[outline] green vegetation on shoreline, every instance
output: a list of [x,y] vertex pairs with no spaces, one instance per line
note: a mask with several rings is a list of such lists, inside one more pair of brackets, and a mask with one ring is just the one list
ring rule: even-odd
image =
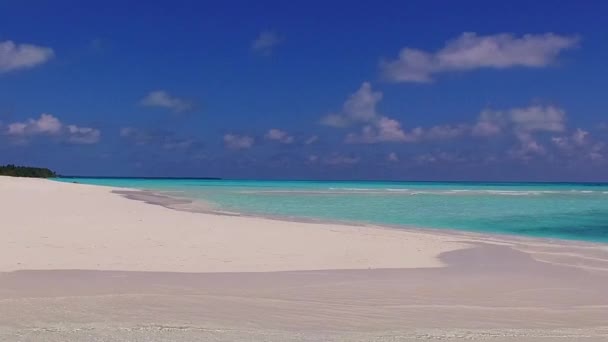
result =
[[0,166],[0,175],[3,176],[24,177],[37,178],[50,178],[57,177],[57,174],[51,170],[47,168],[42,168],[22,166],[17,166],[10,164],[4,166]]

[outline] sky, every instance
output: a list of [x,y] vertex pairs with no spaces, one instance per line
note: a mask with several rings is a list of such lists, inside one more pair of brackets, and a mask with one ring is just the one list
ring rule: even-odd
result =
[[48,167],[64,175],[154,177],[210,177],[264,179],[340,179],[511,181],[608,181],[608,24],[608,3],[601,1],[458,1],[382,1],[378,2],[320,1],[148,1],[145,6],[136,1],[21,1],[0,1],[0,162]]

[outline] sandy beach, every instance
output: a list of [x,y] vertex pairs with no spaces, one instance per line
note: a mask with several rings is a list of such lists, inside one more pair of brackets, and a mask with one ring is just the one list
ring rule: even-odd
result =
[[538,341],[608,341],[608,297],[604,296],[608,283],[608,249],[606,245],[480,235],[474,234],[321,223],[295,222],[203,212],[190,204],[136,191],[35,179],[0,177],[1,238],[0,243],[0,341],[225,341],[244,340],[277,341],[398,341],[423,340]]

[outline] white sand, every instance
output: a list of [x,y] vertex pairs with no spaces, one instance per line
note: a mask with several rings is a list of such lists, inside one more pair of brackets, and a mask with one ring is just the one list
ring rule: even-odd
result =
[[[291,222],[249,217],[234,217],[180,211],[125,198],[113,192],[111,188],[29,179],[0,177],[0,341],[297,341],[409,341],[430,340],[455,341],[608,341],[608,296],[608,249],[601,245],[491,236]],[[271,272],[286,270],[312,270],[297,272]]]
[[139,271],[218,272],[241,272],[264,271],[436,267],[443,266],[437,257],[440,253],[466,247],[466,243],[456,242],[453,237],[428,233],[332,224],[285,222],[269,219],[183,212],[128,199],[111,192],[114,188],[57,182],[48,180],[0,177],[0,208],[2,216],[0,226],[0,271],[74,269]]

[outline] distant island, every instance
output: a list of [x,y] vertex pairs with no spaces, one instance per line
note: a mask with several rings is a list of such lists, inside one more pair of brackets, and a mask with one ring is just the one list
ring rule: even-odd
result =
[[223,180],[223,178],[217,177],[162,177],[140,176],[128,176],[124,177],[114,176],[84,176],[64,175],[60,175],[59,178],[66,179],[134,179],[157,180]]
[[47,168],[43,168],[23,166],[18,166],[9,164],[4,166],[0,166],[0,176],[24,177],[37,178],[50,178],[57,177],[57,174],[53,171]]

